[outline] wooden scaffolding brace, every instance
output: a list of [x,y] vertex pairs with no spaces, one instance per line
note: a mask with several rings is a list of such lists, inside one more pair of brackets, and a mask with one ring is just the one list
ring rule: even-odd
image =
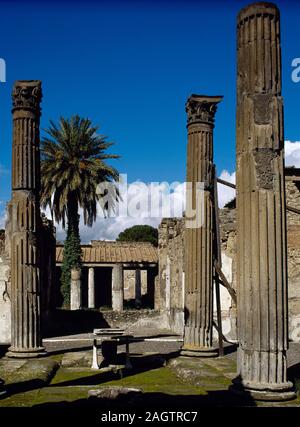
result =
[[[217,330],[218,334],[219,350],[219,355],[222,356],[224,355],[224,350],[223,341],[229,342],[223,334],[222,329],[222,316],[221,309],[220,288],[220,284],[226,288],[236,305],[237,299],[235,291],[229,283],[226,278],[226,277],[222,271],[221,244],[220,239],[220,231],[218,209],[218,198],[217,183],[221,181],[217,179],[216,174],[216,168],[214,164],[212,173],[213,173],[212,203],[213,209],[213,263],[214,273],[215,291],[216,299],[217,319],[217,323],[213,321],[213,324]],[[224,181],[220,182],[225,185],[228,184]]]
[[[223,334],[222,331],[221,304],[220,299],[220,284],[226,288],[235,304],[237,304],[237,298],[235,290],[232,287],[227,280],[222,270],[221,250],[220,233],[218,210],[218,199],[217,184],[219,183],[236,190],[236,185],[216,177],[216,168],[214,164],[213,169],[213,186],[212,190],[213,214],[213,219],[214,223],[213,228],[214,238],[213,253],[214,273],[217,313],[217,325],[214,321],[213,323],[218,332],[219,342],[219,355],[224,355],[223,341],[229,342]],[[287,205],[286,206],[286,210],[295,213],[300,214],[300,209]]]

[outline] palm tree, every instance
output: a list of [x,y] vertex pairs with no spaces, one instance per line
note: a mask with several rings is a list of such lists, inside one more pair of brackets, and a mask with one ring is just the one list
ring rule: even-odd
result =
[[[84,224],[90,226],[96,221],[98,201],[104,212],[114,208],[118,198],[118,193],[114,183],[119,175],[117,170],[105,163],[106,159],[115,159],[120,156],[105,153],[112,143],[106,141],[106,137],[97,134],[98,127],[92,125],[90,120],[75,115],[68,119],[61,117],[58,126],[51,120],[49,128],[45,130],[46,134],[41,143],[41,205],[44,209],[49,207],[57,223],[61,222],[64,229],[67,223],[67,235],[64,247],[64,257],[62,269],[62,290],[65,305],[69,305],[69,293],[71,269],[80,267],[81,257],[79,226],[79,207],[83,209]],[[115,190],[108,201],[103,202],[104,193],[97,190],[97,186],[104,182],[109,182]]]

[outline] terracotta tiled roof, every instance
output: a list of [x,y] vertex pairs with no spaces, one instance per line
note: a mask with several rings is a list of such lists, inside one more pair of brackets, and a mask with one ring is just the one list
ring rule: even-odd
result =
[[[114,263],[118,262],[127,263],[158,263],[158,254],[157,249],[151,243],[143,242],[126,242],[92,241],[92,245],[82,245],[82,254],[83,252],[82,261],[84,263]],[[56,245],[56,263],[61,263],[63,259],[63,245]]]

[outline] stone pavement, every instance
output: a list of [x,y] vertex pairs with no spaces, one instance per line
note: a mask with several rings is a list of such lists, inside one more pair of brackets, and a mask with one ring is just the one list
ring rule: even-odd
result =
[[[142,332],[144,333],[132,330],[124,332],[127,334],[134,335],[135,341],[134,343],[130,343],[130,352],[140,353],[157,351],[163,354],[175,352],[181,348],[183,342],[182,337],[175,335],[164,329],[160,330],[147,329]],[[81,333],[83,334],[78,334],[56,337],[47,338],[43,340],[43,344],[46,348],[47,352],[51,354],[79,349],[86,350],[91,349],[95,337],[100,342],[102,338],[91,333]],[[125,351],[125,346],[118,346],[118,351]]]
[[[224,357],[203,359],[177,356],[182,343],[179,337],[161,334],[146,334],[146,340],[130,344],[131,360],[134,369],[125,369],[125,346],[119,346],[116,364],[97,370],[91,370],[93,334],[87,334],[44,340],[49,353],[47,357],[34,360],[0,359],[0,376],[5,380],[9,395],[0,401],[0,407],[12,407],[27,406],[56,408],[75,407],[96,407],[109,404],[102,398],[110,394],[100,392],[111,387],[139,388],[143,394],[139,396],[140,406],[147,407],[162,405],[167,408],[194,405],[198,407],[263,406],[272,406],[276,404],[255,402],[249,398],[243,399],[232,394],[228,389],[236,373],[236,352],[233,346],[226,345]],[[300,383],[300,344],[291,344],[288,356],[290,375],[294,376],[299,389]],[[275,406],[298,406],[300,402],[298,398],[294,401],[281,403]],[[91,390],[95,390],[93,399],[89,398]],[[101,363],[101,349],[98,353],[98,362]],[[80,341],[71,341],[73,338]]]
[[56,372],[59,368],[59,363],[51,358],[29,359],[16,359],[4,357],[0,359],[0,378],[4,380],[6,389],[8,393],[12,393],[16,391],[31,389],[32,388],[43,387],[48,384],[55,375]]

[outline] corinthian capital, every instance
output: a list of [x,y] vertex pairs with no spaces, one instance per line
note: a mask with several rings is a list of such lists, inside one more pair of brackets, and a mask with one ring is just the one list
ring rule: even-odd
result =
[[208,96],[196,95],[192,94],[188,99],[186,105],[187,119],[188,125],[194,123],[203,123],[214,124],[215,114],[217,109],[217,105],[223,98],[223,96]]
[[12,97],[13,107],[13,111],[22,109],[26,110],[30,110],[37,113],[40,113],[40,104],[42,96],[41,81],[37,80],[31,80],[25,81],[16,81],[13,88]]

